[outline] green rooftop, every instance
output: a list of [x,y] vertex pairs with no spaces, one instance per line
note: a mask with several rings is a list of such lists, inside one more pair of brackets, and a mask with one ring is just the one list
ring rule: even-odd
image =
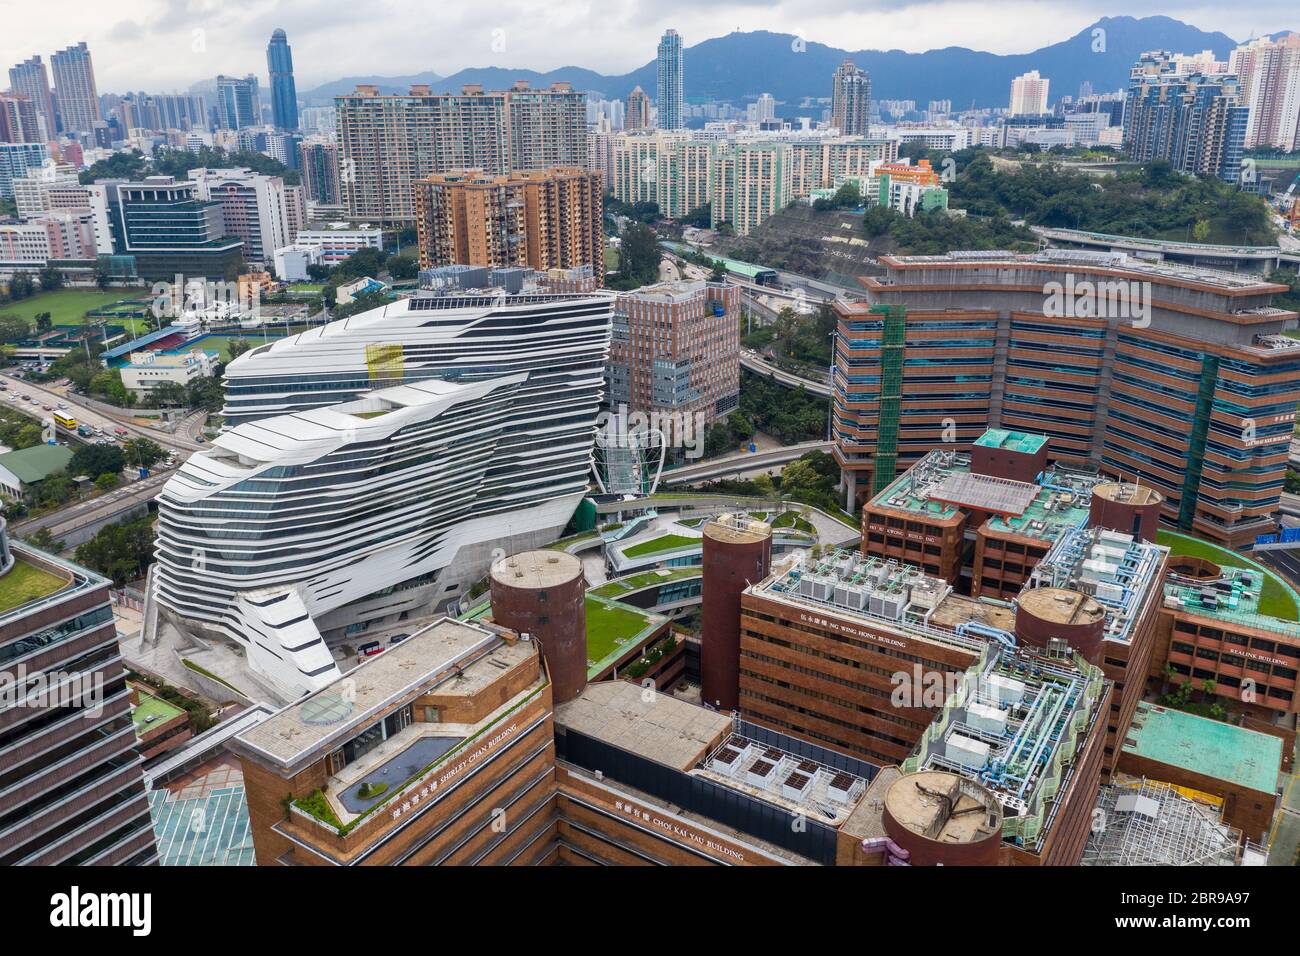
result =
[[601,597],[616,599],[633,591],[686,579],[701,577],[702,571],[701,566],[686,567],[642,572],[614,580],[593,589],[591,593]]
[[0,465],[8,470],[24,485],[33,484],[65,469],[73,456],[73,452],[65,446],[41,443],[27,448],[0,454]]
[[990,428],[973,443],[982,447],[1000,448],[1024,454],[1033,454],[1040,450],[1048,440],[1046,435],[1027,433]]
[[1281,765],[1283,741],[1278,737],[1142,701],[1136,711],[1123,750],[1138,756],[1261,792],[1272,793],[1276,789]]
[[132,708],[132,716],[137,734],[143,733],[147,729],[154,725],[160,725],[184,713],[182,709],[158,698],[141,693],[140,703]]
[[69,583],[68,579],[43,569],[15,555],[15,562],[12,568],[0,578],[0,613],[5,613],[16,608],[59,591]]
[[691,537],[669,533],[631,546],[622,550],[623,557],[633,558],[685,549],[702,547],[702,537]]
[[593,678],[613,664],[630,650],[646,640],[663,625],[667,618],[661,615],[641,610],[588,592],[586,599],[586,619],[588,658],[588,678]]
[[[1195,613],[1223,617],[1268,630],[1279,630],[1288,634],[1300,634],[1300,596],[1292,586],[1267,567],[1240,554],[1196,538],[1161,529],[1157,534],[1157,543],[1170,548],[1171,558],[1181,556],[1196,557],[1208,560],[1226,569],[1238,568],[1251,570],[1261,583],[1242,593],[1236,606],[1214,610],[1196,607],[1188,609]],[[1182,593],[1171,585],[1166,587],[1166,594]]]

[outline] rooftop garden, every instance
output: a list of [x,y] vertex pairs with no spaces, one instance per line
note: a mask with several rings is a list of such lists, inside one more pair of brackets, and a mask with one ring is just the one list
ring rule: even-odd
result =
[[657,585],[700,576],[702,572],[699,567],[669,569],[665,572],[657,571],[642,572],[613,580],[594,589],[592,593],[598,596],[615,599],[630,592]]
[[624,557],[631,558],[640,557],[694,547],[702,547],[700,538],[674,534],[665,535],[634,545],[623,550]]
[[1169,547],[1173,556],[1199,557],[1225,567],[1246,568],[1260,572],[1264,578],[1258,606],[1259,613],[1291,622],[1300,621],[1300,613],[1296,601],[1296,592],[1276,574],[1263,565],[1239,554],[1202,540],[1173,532],[1162,530],[1157,533],[1157,543]]
[[4,613],[31,602],[50,595],[62,589],[69,582],[66,578],[40,568],[16,556],[15,562],[10,571],[0,577],[0,613]]
[[622,650],[651,626],[656,619],[629,606],[606,600],[588,594],[586,601],[586,619],[588,660],[593,663],[604,662],[610,655]]

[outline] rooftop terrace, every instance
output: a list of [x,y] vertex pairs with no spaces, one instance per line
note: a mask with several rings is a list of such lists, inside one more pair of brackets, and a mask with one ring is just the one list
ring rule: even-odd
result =
[[1140,702],[1124,743],[1124,752],[1264,793],[1273,793],[1277,786],[1281,765],[1283,741],[1278,737],[1146,702]]
[[[1093,486],[1103,481],[1098,474],[1057,467],[1040,475],[1036,484],[970,473],[970,454],[937,449],[928,454],[871,500],[874,507],[892,509],[941,520],[953,517],[962,509],[991,512],[990,530],[1053,542],[1063,531],[1087,524]],[[1002,441],[997,436],[1019,434],[988,430],[979,442],[986,444]],[[1030,447],[1042,436],[1019,435]]]
[[15,560],[11,569],[0,578],[0,613],[5,613],[42,598],[50,596],[70,584],[70,579],[48,571],[15,554]]

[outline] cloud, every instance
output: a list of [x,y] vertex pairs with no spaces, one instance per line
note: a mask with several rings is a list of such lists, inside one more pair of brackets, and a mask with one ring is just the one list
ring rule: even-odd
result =
[[[1131,5],[1105,0],[723,0],[523,0],[443,0],[367,0],[365,4],[323,0],[121,0],[91,6],[81,0],[44,0],[35,4],[10,4],[0,42],[0,67],[86,39],[92,49],[100,91],[183,89],[221,73],[266,75],[265,46],[273,28],[287,30],[301,90],[347,75],[399,75],[431,70],[443,75],[474,66],[500,66],[547,70],[572,64],[608,73],[627,73],[652,60],[659,35],[670,25],[682,33],[688,45],[738,29],[794,33],[811,41],[849,49],[923,49],[957,45],[999,53],[1025,52],[1069,37],[1102,16],[1130,13]],[[1239,38],[1299,26],[1293,0],[1257,0],[1249,4],[1144,0],[1141,15],[1160,13]]]

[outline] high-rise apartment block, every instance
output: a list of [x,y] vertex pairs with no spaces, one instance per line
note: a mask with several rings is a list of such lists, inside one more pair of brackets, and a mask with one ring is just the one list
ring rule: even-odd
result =
[[337,143],[324,139],[308,139],[301,144],[299,150],[301,179],[306,201],[310,203],[335,206],[341,203],[339,152]]
[[291,131],[299,129],[297,96],[293,70],[292,54],[284,29],[275,29],[267,48],[267,59],[269,75],[273,124],[278,130]]
[[197,200],[217,202],[220,206],[227,236],[242,241],[242,257],[249,263],[270,264],[275,251],[294,242],[297,230],[292,226],[302,218],[297,209],[297,197],[291,193],[281,177],[256,173],[246,168],[192,169],[187,178],[194,186],[194,195]]
[[1250,109],[1245,138],[1245,149],[1272,148],[1290,151],[1300,144],[1300,33],[1288,33],[1275,40],[1266,37],[1254,40],[1235,49],[1230,56],[1228,70],[1239,78],[1243,92],[1243,99]]
[[624,129],[628,131],[633,131],[651,127],[650,102],[649,97],[638,84],[628,95],[625,114]]
[[1239,180],[1250,111],[1237,76],[1230,74],[1181,73],[1168,52],[1145,52],[1132,70],[1124,113],[1124,140],[1129,158],[1138,162],[1167,161],[1179,172],[1217,177],[1233,183]]
[[[739,329],[740,287],[725,283],[680,281],[660,283],[618,295],[611,348],[607,369],[607,402],[614,410],[624,405],[633,412],[656,412],[671,420],[678,414],[701,428],[724,418],[739,406]],[[665,435],[669,442],[690,439],[690,435]]]
[[660,40],[657,52],[657,125],[659,129],[672,130],[685,128],[683,56],[682,39],[675,29],[668,29]]
[[32,100],[24,95],[0,92],[0,142],[17,143],[41,143],[45,141],[38,115]]
[[58,129],[48,73],[41,58],[38,54],[9,69],[10,92],[25,97],[32,103],[36,113],[38,123],[41,127],[39,140],[30,141],[46,142],[55,138]]
[[837,128],[843,136],[864,136],[868,133],[870,118],[871,82],[868,74],[851,60],[846,60],[836,68],[832,82],[832,96],[831,125]]
[[458,94],[432,94],[427,86],[414,86],[406,96],[380,95],[375,86],[359,86],[353,94],[336,98],[341,190],[346,213],[350,218],[387,223],[415,222],[414,181],[432,174],[473,168],[495,176],[513,170],[584,166],[587,159],[585,95],[565,83],[553,84],[548,90],[533,90],[518,82],[510,91],[484,92],[480,86],[468,85]]
[[724,149],[718,158],[711,211],[713,225],[729,222],[738,235],[746,235],[765,219],[789,205],[793,198],[790,170],[791,146],[784,143],[736,143]]
[[110,600],[111,582],[91,572],[11,540],[0,523],[0,578],[14,581],[0,610],[0,676],[7,691],[0,705],[0,863],[7,865],[144,865],[158,862],[141,760],[137,750],[128,688]]
[[627,203],[655,202],[664,216],[681,219],[707,203],[712,206],[713,222],[731,221],[738,234],[744,234],[790,201],[811,195],[815,189],[835,189],[847,179],[868,177],[876,163],[897,160],[897,140],[856,137],[816,138],[773,141],[758,139],[724,142],[693,137],[685,131],[661,132],[612,135],[609,160],[611,166],[608,187],[615,197]]
[[598,279],[604,276],[602,184],[600,175],[582,168],[557,167],[492,176],[478,171],[438,174],[416,181],[416,212],[422,268],[457,264],[498,268],[516,266],[542,271],[589,266]]
[[216,78],[217,94],[217,117],[219,128],[227,130],[240,130],[261,125],[261,112],[257,78],[250,74],[242,78],[221,75]]
[[1051,459],[1088,466],[1153,488],[1161,495],[1164,520],[1196,535],[1236,546],[1273,529],[1300,389],[1300,347],[1282,332],[1295,324],[1296,314],[1271,305],[1286,288],[1259,278],[1163,263],[1155,265],[1121,255],[1050,251],[1031,255],[965,252],[938,256],[883,256],[884,276],[864,279],[866,302],[835,304],[839,316],[834,383],[835,456],[842,466],[849,501],[875,495],[934,447],[967,448],[988,426],[1049,436]]
[[1048,112],[1049,80],[1040,76],[1038,71],[1034,69],[1013,79],[1010,88],[1009,112],[1011,116],[1029,115],[1040,115]]
[[92,60],[85,41],[52,54],[51,61],[54,83],[54,93],[62,130],[66,132],[91,133],[101,116]]
[[27,143],[0,143],[0,199],[14,199],[14,180],[28,176],[30,171],[42,168],[49,159],[49,152],[45,142],[31,142]]

